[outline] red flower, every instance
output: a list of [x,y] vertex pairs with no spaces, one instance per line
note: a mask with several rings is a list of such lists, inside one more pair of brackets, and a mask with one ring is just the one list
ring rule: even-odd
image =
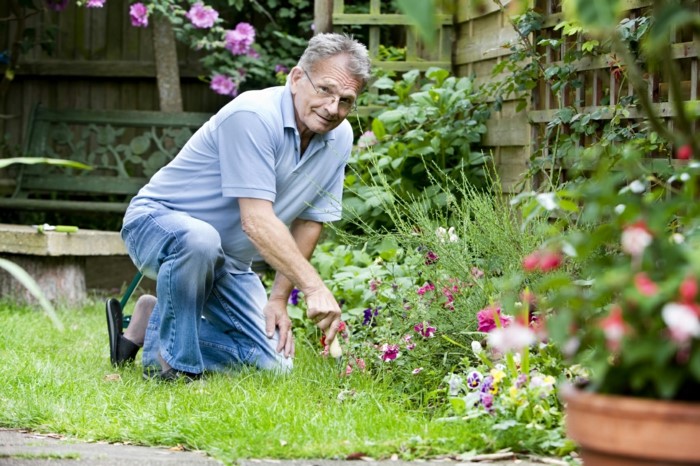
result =
[[694,277],[688,275],[681,283],[679,287],[679,291],[680,297],[682,302],[687,303],[692,303],[695,299],[697,295],[698,291],[698,286],[697,282]]
[[559,251],[549,250],[544,250],[542,251],[536,251],[532,253],[524,258],[522,264],[525,271],[531,272],[535,271],[546,272],[554,270],[560,266],[563,259],[561,254]]
[[658,285],[650,279],[648,275],[643,272],[639,272],[634,277],[634,283],[637,290],[644,296],[650,297],[656,295],[658,291]]
[[616,305],[611,308],[609,315],[600,321],[600,325],[604,332],[607,342],[609,350],[615,351],[618,349],[623,336],[626,334],[627,330],[622,314],[622,309]]
[[693,150],[691,146],[688,144],[682,145],[684,146],[679,147],[676,153],[676,158],[680,160],[687,160],[691,159],[693,154]]

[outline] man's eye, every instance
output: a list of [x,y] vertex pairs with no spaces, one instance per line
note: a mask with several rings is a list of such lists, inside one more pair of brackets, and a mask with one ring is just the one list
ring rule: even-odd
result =
[[321,93],[328,95],[331,94],[330,89],[327,87],[323,86],[319,86],[319,91],[320,89]]

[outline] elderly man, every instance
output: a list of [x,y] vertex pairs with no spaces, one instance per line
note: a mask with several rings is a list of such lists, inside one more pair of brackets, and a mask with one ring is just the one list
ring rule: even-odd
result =
[[[133,263],[145,276],[157,279],[157,302],[146,327],[121,333],[121,309],[107,307],[112,361],[117,364],[134,358],[140,342],[129,341],[129,334],[145,333],[143,361],[144,377],[165,380],[196,379],[206,370],[218,370],[242,364],[283,371],[291,369],[294,344],[291,323],[287,313],[287,298],[295,285],[304,293],[309,317],[326,335],[327,342],[334,338],[340,322],[340,306],[309,261],[324,224],[339,219],[345,165],[352,147],[353,132],[346,118],[368,80],[371,66],[366,47],[347,35],[321,34],[314,36],[284,86],[246,92],[231,101],[198,130],[172,162],[161,169],[133,199],[125,215],[121,234]],[[268,298],[259,277],[250,269],[252,258],[259,253],[277,272]]]

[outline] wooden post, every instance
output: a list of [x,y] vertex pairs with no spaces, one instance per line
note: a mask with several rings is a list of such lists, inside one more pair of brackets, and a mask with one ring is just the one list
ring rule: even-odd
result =
[[182,112],[183,108],[180,84],[180,79],[175,40],[175,36],[169,20],[161,15],[154,15],[154,21],[153,38],[157,83],[159,95],[160,110],[164,112]]
[[314,5],[314,27],[315,25],[314,34],[332,32],[333,26],[332,20],[333,6],[333,0],[315,0]]

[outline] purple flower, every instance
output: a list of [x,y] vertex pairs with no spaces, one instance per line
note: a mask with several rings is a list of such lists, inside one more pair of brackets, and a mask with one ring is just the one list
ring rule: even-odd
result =
[[491,306],[481,310],[477,313],[478,327],[478,332],[489,332],[497,327],[495,317],[497,314],[500,321],[501,327],[506,327],[510,322],[510,317],[502,315],[500,307]]
[[237,94],[237,86],[230,77],[220,74],[215,74],[211,81],[210,88],[219,94],[223,95],[227,95],[234,96]]
[[202,2],[197,2],[190,9],[186,16],[196,28],[211,28],[219,17],[219,13],[213,8],[209,6],[205,6]]
[[487,411],[491,411],[493,407],[493,395],[489,393],[481,393],[481,403]]
[[255,30],[253,26],[244,22],[238,24],[234,30],[227,30],[225,33],[225,48],[235,55],[243,55],[248,53],[252,44],[255,39]]
[[148,27],[148,17],[149,15],[147,7],[142,3],[138,2],[130,6],[130,18],[132,26],[137,27]]
[[288,303],[294,305],[298,305],[299,301],[299,296],[300,290],[296,288],[294,288],[290,294],[288,301]]
[[439,256],[435,253],[432,251],[430,251],[426,254],[425,259],[425,265],[432,265],[436,263],[439,259]]
[[259,59],[261,54],[251,47],[247,52],[246,54],[247,56],[255,59]]
[[483,377],[481,373],[477,371],[473,371],[468,374],[467,379],[467,386],[471,389],[475,389],[479,387],[483,379]]
[[103,7],[106,0],[88,0],[86,3],[86,7],[89,8],[101,8]]
[[280,64],[276,64],[278,65],[275,65],[274,71],[276,74],[279,73],[287,74],[289,72],[289,68],[287,66]]
[[45,0],[47,7],[52,10],[58,12],[62,11],[67,7],[68,1],[69,0]]
[[497,388],[494,384],[494,380],[493,376],[489,375],[483,379],[480,392],[484,393],[488,393],[493,394],[497,392]]
[[383,361],[392,361],[396,359],[400,355],[399,346],[395,345],[384,344],[381,349],[382,353],[380,357]]
[[423,338],[431,338],[435,335],[436,328],[429,325],[431,322],[422,322],[414,326],[414,330],[423,336]]
[[378,314],[378,309],[377,309],[368,308],[363,311],[364,316],[363,317],[363,321],[362,325],[375,325],[374,319]]

